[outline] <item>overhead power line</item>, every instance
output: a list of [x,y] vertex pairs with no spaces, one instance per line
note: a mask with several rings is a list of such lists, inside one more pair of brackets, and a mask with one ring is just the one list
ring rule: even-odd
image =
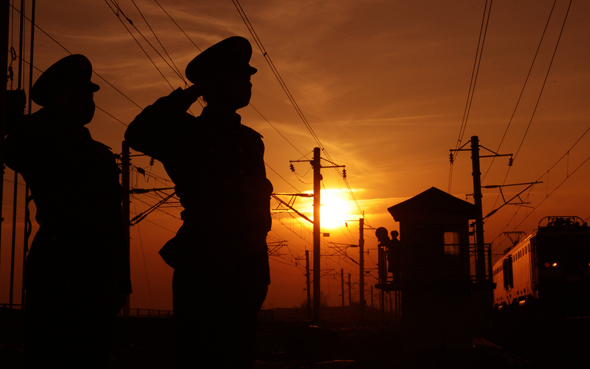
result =
[[457,149],[461,146],[470,112],[470,107],[471,107],[480,67],[487,33],[493,0],[489,0],[489,6],[486,0],[478,42],[469,88],[460,130],[455,149]]
[[193,42],[193,41],[188,35],[181,27],[170,15],[160,4],[157,0],[154,0],[155,2],[168,17],[177,27],[187,38],[200,52],[202,51],[197,45],[197,44]]
[[[137,107],[143,110],[143,108],[125,94],[94,70],[93,69],[93,74],[94,74],[106,83],[121,95]],[[35,28],[42,32],[45,35],[56,44],[69,54],[72,55],[73,53],[64,46],[48,33],[40,27],[35,22]],[[11,3],[11,7],[20,14],[20,10],[16,9]],[[37,67],[33,67],[38,71],[42,73],[43,71]],[[32,22],[26,15],[24,17],[27,21]],[[102,108],[101,111],[106,112]],[[120,122],[122,121],[116,119]]]
[[[533,208],[533,210],[517,225],[512,230],[516,230],[532,213],[535,210],[548,198],[558,189],[576,172],[585,164],[590,160],[590,155],[584,161],[570,172],[569,168],[566,174],[566,178],[561,181],[551,192],[549,192],[543,200]],[[590,126],[586,130],[562,156],[537,179],[537,183],[544,177],[550,173],[563,159],[568,157],[570,153],[590,131]],[[510,223],[516,216],[518,213],[518,209],[517,209],[499,235],[496,236],[492,242],[493,243],[497,238],[501,236]],[[533,188],[529,189],[529,193],[532,192]]]
[[[562,23],[558,38],[555,45],[551,59],[546,72],[545,77],[537,98],[536,103],[530,118],[525,132],[522,138],[518,148],[514,156],[515,160],[520,151],[526,138],[535,116],[535,114],[540,103],[542,95],[556,55],[558,48],[568,17],[570,9],[571,9],[572,1],[570,0],[567,10]],[[505,184],[510,173],[512,167],[509,167],[504,178],[503,184]],[[541,40],[542,41],[550,19],[554,9],[552,8]],[[586,133],[587,131],[575,142],[574,147]],[[557,161],[559,162],[569,151],[569,150]],[[541,45],[540,42],[535,57],[535,59]],[[499,199],[499,195],[494,204],[494,208]],[[518,211],[517,209],[513,217],[515,216]],[[548,172],[554,167],[552,166],[547,172]],[[531,72],[529,69],[529,76]],[[555,6],[556,0],[553,5]],[[506,132],[508,130],[507,126]],[[527,79],[528,81],[528,74]],[[522,90],[521,95],[522,97]]]
[[177,73],[155,48],[145,37],[137,28],[133,23],[130,18],[128,18],[119,6],[119,5],[112,0],[110,0],[113,5],[112,7],[108,0],[105,0],[105,2],[109,8],[121,23],[150,61],[162,77],[174,91],[174,88],[168,79],[156,64],[155,62],[134,35],[121,18],[119,14],[123,15],[128,22],[156,52],[166,63],[172,69],[175,74]]
[[525,140],[533,120],[544,90],[554,60],[568,17],[572,2],[572,0],[570,0],[557,41],[552,55],[551,60],[549,65],[540,91],[532,114],[528,124],[527,128],[519,146],[515,154],[514,155],[514,159],[516,159],[520,151]]
[[[299,106],[273,62],[257,34],[238,0],[232,0],[233,3],[253,38],[274,75],[287,96],[291,104],[306,127],[318,146],[329,160],[333,162],[333,160],[317,135],[314,131],[302,110]],[[334,168],[343,180],[348,190],[353,201],[356,205],[359,212],[362,214],[363,212],[354,194],[350,185],[340,169]]]
[[[465,106],[459,133],[455,148],[455,151],[461,147],[466,128],[477,80],[487,33],[493,0],[489,0],[489,8],[488,5],[488,1],[486,1],[482,18],[474,62]],[[448,192],[451,192],[453,164],[451,160],[449,175]]]
[[[554,2],[550,12],[545,26],[543,31],[534,56],[530,66],[522,88],[509,121],[496,151],[499,152],[501,147],[510,127],[520,103],[530,77],[546,33],[553,13],[557,0],[554,0]],[[492,158],[491,162],[486,172],[483,177],[484,179],[491,168],[494,162],[495,158]]]
[[[170,66],[180,79],[184,81],[185,85],[189,85],[188,84],[182,73],[176,65],[166,49],[163,45],[153,29],[149,24],[149,23],[137,5],[134,0],[131,0],[133,4],[151,32],[154,37],[172,64],[173,65],[167,64]],[[145,37],[144,38],[154,49],[157,53],[157,51]],[[166,60],[158,53],[165,62]]]

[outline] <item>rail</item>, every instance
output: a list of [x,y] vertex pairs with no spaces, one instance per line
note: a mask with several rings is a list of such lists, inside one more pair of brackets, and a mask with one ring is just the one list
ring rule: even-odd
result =
[[[173,318],[174,315],[172,310],[152,309],[130,308],[128,317],[133,318]],[[258,321],[270,322],[274,321],[274,310],[260,310],[258,314]],[[23,310],[21,304],[12,304],[12,306],[7,303],[0,303],[0,309],[11,310],[16,310],[20,311]],[[121,313],[118,315],[122,317]]]
[[132,308],[129,311],[129,317],[155,318],[166,317],[173,317],[173,310],[148,309]]
[[491,356],[504,364],[502,367],[511,368],[515,369],[520,368],[526,369],[531,367],[530,361],[515,355],[503,349],[499,346],[483,338],[479,337],[473,337],[473,344],[474,348],[480,349]]

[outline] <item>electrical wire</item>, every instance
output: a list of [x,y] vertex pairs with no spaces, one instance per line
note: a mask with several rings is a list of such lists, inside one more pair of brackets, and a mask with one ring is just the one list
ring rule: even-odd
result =
[[[146,41],[147,43],[147,40],[139,30],[134,26],[132,21],[128,18],[125,15],[117,4],[110,0],[116,8],[110,7],[109,0],[105,0],[105,2],[109,8],[121,23],[134,40],[139,47],[150,61],[162,77],[171,88],[173,91],[174,88],[168,79],[156,64],[154,61],[130,30],[125,23],[118,14],[120,10],[120,12],[127,20]],[[149,45],[153,47],[148,41]],[[173,68],[170,68],[175,72]],[[162,56],[158,53],[160,57]],[[167,63],[165,59],[163,60]]]
[[[318,146],[322,151],[329,161],[334,162],[319,138],[314,131],[302,110],[299,106],[280,74],[262,43],[255,30],[238,0],[232,0],[233,3],[242,19],[260,50],[262,54],[278,82],[281,87],[287,96],[291,104]],[[334,168],[344,181],[345,185],[349,191],[351,198],[356,205],[359,213],[363,212],[356,198],[348,181],[343,174],[338,168]]]
[[568,17],[570,9],[572,4],[572,0],[570,0],[562,25],[549,65],[538,97],[535,106],[524,135],[518,148],[516,152],[513,157],[515,161],[520,151],[525,140],[534,118],[536,112],[540,102],[543,92],[555,58],[557,51]]
[[[534,56],[530,66],[522,88],[504,133],[496,150],[496,152],[499,152],[501,147],[510,127],[520,103],[530,77],[542,44],[550,22],[557,0],[555,0],[551,9],[539,42]],[[482,181],[484,180],[492,166],[495,160],[495,157],[493,157],[489,166],[487,170],[482,179]]]
[[[113,85],[94,70],[93,69],[93,74],[94,74],[106,83],[121,95],[137,107],[143,110],[143,108],[125,94],[119,89]],[[72,52],[64,46],[48,33],[36,24],[35,23],[35,28],[42,32],[46,36],[65,51],[72,56]],[[11,4],[13,9],[20,14],[20,11],[18,10]],[[27,21],[32,22],[26,15],[24,17]],[[38,67],[33,67],[38,71],[42,72]]]
[[[539,105],[549,75],[561,40],[572,4],[572,0],[570,0],[564,19],[562,23],[558,38],[556,42],[550,62],[548,67],[540,90],[530,119],[525,132],[522,138],[517,151],[513,157],[515,160],[523,145],[528,133],[534,119],[535,114]],[[568,154],[571,148],[546,172],[547,173]],[[506,183],[511,167],[509,167],[505,176],[503,183]],[[585,136],[588,130],[573,144],[572,148]],[[568,176],[565,180],[560,183],[558,187],[551,192],[551,194],[569,178]],[[512,220],[518,212],[517,210],[510,220]],[[515,228],[522,224],[521,221]],[[544,199],[541,203],[536,206],[538,206],[546,200]],[[531,212],[525,219],[533,213]],[[546,174],[540,177],[538,181]],[[498,238],[498,235],[494,240]]]
[[[188,83],[184,77],[183,74],[176,65],[166,49],[163,45],[153,29],[149,24],[149,23],[137,5],[134,0],[131,1],[144,21],[154,37],[172,64],[172,66],[168,64],[176,73],[179,78],[184,81],[185,85],[188,86]],[[157,53],[157,51],[145,37],[144,38],[154,49]],[[162,56],[158,53],[162,58],[164,60],[165,60]]]
[[[459,134],[455,148],[457,150],[461,147],[466,128],[472,102],[473,98],[482,57],[487,33],[493,0],[489,1],[489,6],[487,0],[484,8],[476,52],[468,93],[461,124]],[[453,159],[450,165],[448,189],[449,194],[451,191],[453,164]],[[456,150],[458,156],[459,151]]]
[[155,2],[168,17],[177,27],[186,37],[200,52],[202,51],[197,45],[197,44],[193,42],[193,41],[188,35],[180,26],[170,15],[160,4],[157,0],[154,0]]
[[[551,170],[557,166],[564,158],[568,157],[572,149],[575,148],[585,135],[586,136],[590,131],[590,126],[584,132],[564,154],[548,169],[538,178],[536,182],[538,182],[544,177],[549,174]],[[590,155],[578,166],[570,173],[568,169],[566,176],[566,178],[562,181],[550,192],[546,196],[539,204],[533,208],[533,212],[537,208],[562,185],[590,159]],[[499,238],[504,231],[508,226],[512,220],[517,216],[518,210],[517,210],[510,219],[506,226],[502,230],[500,234],[495,237],[492,243],[498,238]],[[520,223],[512,229],[515,230],[532,214],[532,210]],[[527,192],[531,193],[534,186]]]

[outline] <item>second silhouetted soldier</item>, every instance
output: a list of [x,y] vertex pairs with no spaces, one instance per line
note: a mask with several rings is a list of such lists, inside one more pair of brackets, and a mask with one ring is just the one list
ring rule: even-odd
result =
[[27,368],[107,368],[114,339],[117,315],[131,290],[129,271],[129,252],[126,248],[121,208],[122,189],[119,183],[120,172],[113,154],[108,147],[92,139],[86,125],[92,120],[95,110],[93,95],[100,87],[91,82],[92,68],[89,60],[83,55],[70,55],[56,62],[39,77],[32,88],[31,97],[42,109],[24,118],[6,138],[4,152],[7,165],[22,175],[30,189],[37,209],[36,218],[40,225],[27,258],[25,273],[27,330],[25,351]]
[[[188,64],[185,75],[194,85],[184,90],[178,89],[145,109],[129,126],[125,135],[130,147],[160,160],[173,181],[184,210],[181,215],[184,222],[177,235],[164,246],[160,252],[165,261],[174,268],[173,285],[173,298],[176,333],[177,368],[251,368],[257,314],[265,298],[270,281],[266,236],[271,227],[270,208],[271,184],[266,177],[264,159],[264,146],[259,133],[241,124],[241,117],[235,111],[248,105],[251,97],[251,76],[257,70],[249,65],[252,50],[250,43],[242,37],[230,37],[205,50]],[[200,116],[196,118],[186,112],[201,94],[207,105]]]

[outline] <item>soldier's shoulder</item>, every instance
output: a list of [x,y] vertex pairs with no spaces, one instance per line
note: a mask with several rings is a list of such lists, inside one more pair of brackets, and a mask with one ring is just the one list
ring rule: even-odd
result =
[[92,140],[93,145],[94,145],[99,149],[113,153],[112,152],[112,148],[109,146],[105,144],[95,140]]
[[243,132],[244,132],[249,135],[251,135],[254,137],[256,137],[261,139],[264,137],[260,133],[252,128],[242,124],[240,126]]

